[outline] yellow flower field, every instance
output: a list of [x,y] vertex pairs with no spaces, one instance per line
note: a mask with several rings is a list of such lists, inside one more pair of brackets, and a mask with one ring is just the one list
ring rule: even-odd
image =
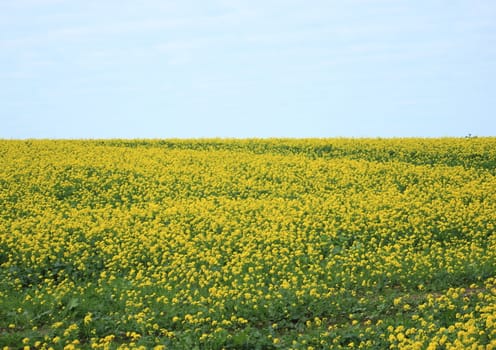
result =
[[6,349],[280,349],[496,349],[496,138],[426,139],[111,140],[0,140],[0,346]]

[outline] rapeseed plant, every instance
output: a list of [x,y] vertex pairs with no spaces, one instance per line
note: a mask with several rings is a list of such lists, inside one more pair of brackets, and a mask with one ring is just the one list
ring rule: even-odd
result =
[[496,190],[496,138],[448,139],[215,140],[0,141],[0,347],[5,348],[103,349],[130,348],[218,349],[223,348],[364,349],[487,348],[496,347]]

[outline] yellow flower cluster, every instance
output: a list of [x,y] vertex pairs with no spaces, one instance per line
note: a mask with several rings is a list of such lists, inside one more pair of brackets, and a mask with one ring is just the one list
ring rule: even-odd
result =
[[172,140],[0,141],[0,346],[15,348],[23,346],[42,349],[101,348],[208,348],[398,348],[402,349],[473,348],[496,348],[496,138],[448,139]]

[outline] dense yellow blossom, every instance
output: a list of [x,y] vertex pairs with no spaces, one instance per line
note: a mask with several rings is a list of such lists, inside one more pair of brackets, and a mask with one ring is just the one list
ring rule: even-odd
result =
[[173,140],[0,141],[0,346],[12,349],[25,346],[42,349],[119,348],[190,349],[262,348],[323,349],[327,348],[436,349],[496,348],[496,138],[445,139]]

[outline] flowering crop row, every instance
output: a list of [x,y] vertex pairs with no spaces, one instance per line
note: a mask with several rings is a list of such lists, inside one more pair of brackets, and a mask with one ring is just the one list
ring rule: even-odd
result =
[[173,349],[276,349],[375,348],[379,349],[496,348],[496,138],[457,139],[177,140],[0,141],[0,345],[12,349],[140,348]]

